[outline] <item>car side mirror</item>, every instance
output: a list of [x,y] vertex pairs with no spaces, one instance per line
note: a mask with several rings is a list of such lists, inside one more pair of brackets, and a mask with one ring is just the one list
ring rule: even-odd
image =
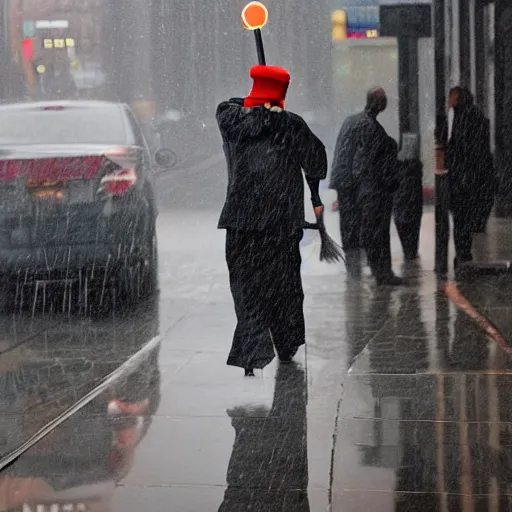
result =
[[177,161],[177,158],[174,152],[169,149],[163,148],[158,150],[157,150],[154,156],[154,160],[157,166],[161,168],[173,168]]

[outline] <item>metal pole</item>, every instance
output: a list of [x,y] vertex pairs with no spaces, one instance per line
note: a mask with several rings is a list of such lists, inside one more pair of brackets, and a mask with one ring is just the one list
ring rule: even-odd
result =
[[475,56],[475,95],[477,104],[484,109],[485,101],[485,92],[486,64],[485,60],[486,54],[486,46],[484,24],[485,24],[483,0],[476,0],[475,3]]
[[460,66],[460,79],[461,85],[471,88],[471,46],[470,14],[469,12],[470,6],[468,0],[459,0],[459,44]]
[[419,134],[419,109],[418,48],[418,38],[405,36],[398,38],[399,64],[399,127],[400,135],[409,132]]
[[6,0],[0,0],[0,22],[2,29],[2,33],[0,36],[0,60],[2,68],[2,72],[0,74],[0,100],[4,102],[7,98],[8,92],[8,81],[10,74],[10,60],[8,52],[8,36],[7,25]]
[[410,131],[410,96],[415,93],[410,90],[409,48],[409,37],[398,37],[398,56],[399,78],[399,132],[401,137],[405,133]]
[[436,99],[436,119],[435,142],[436,148],[435,205],[435,271],[440,274],[446,274],[448,269],[449,220],[449,196],[448,179],[444,171],[444,151],[447,140],[447,128],[445,108],[446,85],[445,76],[445,0],[434,0],[435,52],[435,77]]
[[259,29],[254,30],[258,60],[259,65],[266,65],[266,62],[264,50],[261,30]]

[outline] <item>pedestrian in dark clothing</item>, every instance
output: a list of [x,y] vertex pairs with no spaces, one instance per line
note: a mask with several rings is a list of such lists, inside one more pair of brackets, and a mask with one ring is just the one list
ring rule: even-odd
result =
[[361,231],[361,244],[365,250],[370,268],[379,285],[399,285],[403,282],[392,273],[392,266],[390,233],[393,205],[393,196],[398,187],[398,146],[395,140],[385,135],[377,153],[371,170],[361,174],[360,183],[358,190],[357,202],[361,207],[362,214]]
[[489,133],[489,121],[475,104],[473,96],[468,89],[461,87],[455,87],[450,92],[450,106],[454,112],[453,124],[446,151],[446,161],[450,190],[450,205],[453,216],[454,228],[454,240],[456,253],[455,266],[461,263],[472,260],[472,236],[474,232],[484,230],[494,201],[495,183],[492,155],[490,150]]
[[366,110],[346,119],[339,133],[335,149],[330,184],[330,188],[337,190],[340,216],[340,227],[343,247],[347,253],[347,261],[350,261],[350,252],[361,248],[365,249],[370,267],[379,284],[400,284],[401,280],[394,276],[391,268],[390,227],[392,208],[392,197],[397,185],[397,146],[377,120],[377,116],[387,107],[387,97],[382,87],[368,90]]
[[336,190],[338,198],[338,209],[340,221],[340,227],[342,246],[348,257],[351,251],[356,251],[361,248],[360,234],[361,212],[357,200],[357,183],[354,170],[354,161],[357,150],[357,143],[360,132],[368,122],[368,112],[365,110],[346,119],[341,128],[336,143],[330,181],[330,188]]
[[417,259],[419,247],[419,239],[423,209],[423,165],[419,159],[399,161],[398,166],[399,186],[394,196],[393,215],[398,234],[402,245],[405,260],[410,261]]
[[299,248],[304,222],[304,207],[303,170],[311,190],[313,206],[318,217],[323,214],[323,206],[318,193],[320,180],[326,178],[327,162],[325,147],[298,115],[282,110],[290,76],[284,69],[269,66],[256,66],[250,70],[254,84],[250,95],[244,99],[234,99],[220,104],[217,109],[217,120],[223,141],[228,170],[227,198],[218,224],[219,229],[226,229],[226,258],[230,276],[230,284],[238,322],[227,364],[244,368],[247,375],[253,375],[253,369],[266,367],[275,357],[274,348],[282,362],[290,362],[300,346],[305,343],[305,329],[303,311],[303,292],[300,273],[301,257]]

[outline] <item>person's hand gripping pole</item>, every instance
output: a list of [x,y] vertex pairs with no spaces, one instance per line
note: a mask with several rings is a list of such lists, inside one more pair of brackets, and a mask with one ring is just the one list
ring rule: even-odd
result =
[[268,20],[268,9],[260,2],[256,1],[252,1],[245,6],[242,12],[241,18],[242,20],[242,24],[247,30],[251,30],[254,32],[259,65],[266,65],[261,29],[265,26]]

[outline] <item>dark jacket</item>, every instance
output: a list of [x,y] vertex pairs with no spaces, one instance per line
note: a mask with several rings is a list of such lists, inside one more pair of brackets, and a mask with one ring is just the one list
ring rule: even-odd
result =
[[471,203],[478,200],[484,189],[494,188],[494,178],[493,161],[490,146],[489,122],[477,106],[470,103],[456,107],[451,137],[448,143],[446,153],[446,165],[449,171],[448,176],[452,195],[462,197],[461,205],[464,204],[471,208],[475,207]]
[[394,196],[393,210],[395,222],[399,224],[420,224],[423,211],[423,165],[419,159],[405,161],[399,162],[398,167],[399,186]]
[[275,231],[292,233],[304,225],[304,190],[302,170],[308,178],[325,179],[327,172],[327,160],[325,148],[321,141],[314,135],[301,117],[290,112],[281,110],[275,111],[264,107],[246,108],[235,102],[222,102],[218,107],[216,116],[219,128],[222,136],[228,171],[228,183],[226,201],[217,226],[221,229],[233,229],[245,231]]
[[376,119],[365,111],[347,118],[340,129],[335,148],[330,183],[330,188],[340,191],[351,191],[362,182],[374,181],[377,186],[377,176],[381,173],[377,156],[382,154],[388,137],[384,129]]
[[[398,163],[398,145],[394,139],[386,135],[374,157],[373,163],[361,174],[357,191],[357,202],[361,208],[361,244],[366,248],[385,242],[381,237],[383,232],[390,229],[393,204],[393,196],[399,185]],[[380,247],[384,251],[385,247]]]
[[368,215],[372,217],[380,217],[386,210],[386,215],[391,215],[393,200],[393,195],[399,187],[398,158],[398,145],[394,139],[386,135],[384,140],[375,156],[373,165],[369,166],[369,171],[362,172],[357,189],[357,201],[360,205],[363,212],[363,216]]

